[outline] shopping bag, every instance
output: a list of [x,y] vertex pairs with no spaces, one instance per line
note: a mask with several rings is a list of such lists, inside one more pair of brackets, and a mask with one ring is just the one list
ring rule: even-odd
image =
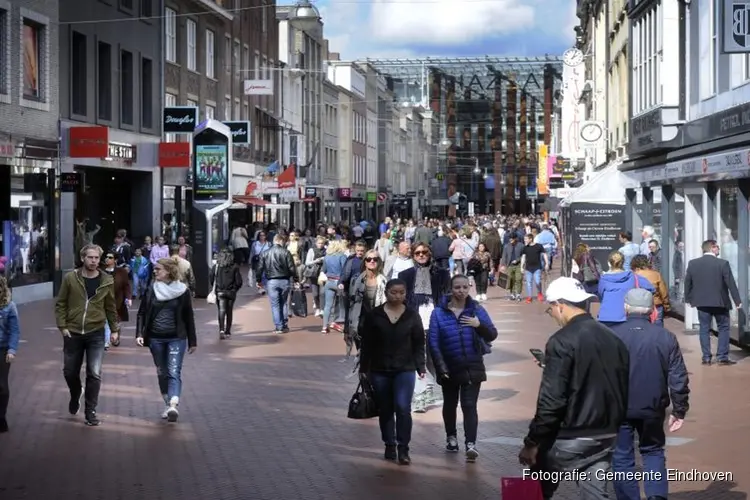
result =
[[509,477],[501,479],[501,498],[504,500],[543,500],[541,486],[538,480],[526,479],[522,477]]
[[291,295],[291,306],[293,315],[299,317],[304,318],[308,316],[306,290],[303,288],[297,288],[292,290]]
[[350,400],[347,417],[351,419],[370,419],[378,416],[378,412],[372,388],[368,380],[365,377],[361,378],[356,390]]

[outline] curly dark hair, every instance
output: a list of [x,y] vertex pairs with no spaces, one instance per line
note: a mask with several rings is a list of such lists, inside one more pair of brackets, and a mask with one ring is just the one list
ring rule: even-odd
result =
[[630,264],[631,270],[635,271],[640,270],[647,269],[651,269],[651,264],[647,256],[642,255],[638,255],[633,257]]

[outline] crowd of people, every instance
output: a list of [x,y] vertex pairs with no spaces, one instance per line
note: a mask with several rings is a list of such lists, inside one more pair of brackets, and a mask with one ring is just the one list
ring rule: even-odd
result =
[[[477,460],[478,402],[482,383],[488,379],[484,360],[498,334],[484,306],[489,286],[504,288],[507,300],[547,303],[546,311],[560,326],[537,361],[543,369],[538,404],[518,460],[540,475],[544,499],[553,497],[561,472],[606,470],[627,473],[635,470],[634,437],[647,470],[663,473],[644,482],[645,494],[652,500],[667,499],[664,422],[672,433],[682,427],[688,409],[689,379],[677,338],[664,327],[665,314],[670,311],[669,293],[659,271],[658,244],[652,232],[641,246],[625,231],[619,236],[623,246],[610,254],[603,264],[585,244],[578,244],[572,252],[570,275],[551,280],[549,271],[560,254],[562,239],[557,223],[537,217],[487,216],[466,219],[413,221],[388,218],[377,225],[366,221],[352,228],[330,225],[300,232],[268,227],[237,227],[211,264],[209,302],[217,305],[219,339],[231,338],[234,303],[245,284],[268,296],[275,334],[285,335],[298,304],[290,296],[309,298],[322,335],[342,334],[346,358],[354,355],[361,383],[370,387],[377,406],[385,459],[408,465],[413,411],[421,412],[441,403],[447,452],[458,452],[457,407],[463,412],[464,452],[468,462]],[[64,377],[70,391],[69,412],[77,415],[83,405],[85,424],[100,425],[96,412],[104,353],[109,346],[117,346],[133,300],[139,301],[136,323],[136,344],[150,349],[157,372],[157,385],[165,405],[161,417],[173,423],[178,420],[184,356],[198,348],[192,300],[195,284],[190,265],[192,250],[184,239],[169,249],[161,236],[136,248],[121,230],[108,252],[90,242],[80,249],[81,266],[64,277],[55,305],[56,324],[63,338]],[[718,244],[713,239],[703,243],[703,257],[690,262],[684,275],[685,302],[698,309],[703,365],[712,364],[708,328],[715,319],[720,333],[717,364],[734,365],[728,356],[728,316],[733,305],[741,307],[739,294],[727,262],[719,258]],[[7,431],[8,371],[17,352],[20,333],[18,314],[6,283],[0,278],[0,432]],[[578,483],[584,498],[607,498],[606,481],[589,480]],[[640,499],[637,481],[615,481],[617,499]],[[79,374],[85,360],[85,385]]]

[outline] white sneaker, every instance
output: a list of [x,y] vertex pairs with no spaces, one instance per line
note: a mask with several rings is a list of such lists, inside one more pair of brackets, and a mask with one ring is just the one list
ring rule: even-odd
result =
[[479,454],[474,443],[467,443],[466,447],[466,451],[465,454],[467,462],[475,462],[479,456]]
[[483,299],[481,300],[486,301],[487,299],[487,294],[484,294],[482,295]]
[[178,410],[176,406],[170,406],[165,410],[166,418],[168,421],[173,423],[177,421],[178,419],[179,414]]
[[161,415],[161,418],[164,419],[168,419],[169,415],[170,406],[166,406],[164,410]]

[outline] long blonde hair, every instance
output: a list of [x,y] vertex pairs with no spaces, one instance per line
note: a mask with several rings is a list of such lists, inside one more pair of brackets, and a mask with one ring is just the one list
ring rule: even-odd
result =
[[10,303],[11,299],[11,291],[8,286],[6,278],[0,275],[0,307],[4,307]]
[[338,253],[343,253],[347,250],[348,246],[347,242],[344,240],[334,240],[328,243],[326,255],[330,255]]

